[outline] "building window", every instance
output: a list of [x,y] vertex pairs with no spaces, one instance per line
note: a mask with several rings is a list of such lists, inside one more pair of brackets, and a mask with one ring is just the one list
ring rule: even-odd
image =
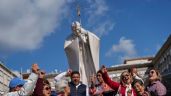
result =
[[4,80],[3,79],[4,75],[2,71],[0,69],[0,81],[2,84]]

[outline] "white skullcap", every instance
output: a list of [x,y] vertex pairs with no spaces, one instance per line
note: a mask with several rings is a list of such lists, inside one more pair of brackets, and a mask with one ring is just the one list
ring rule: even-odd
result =
[[80,28],[81,24],[77,21],[75,21],[72,23],[72,27],[75,26],[79,26]]

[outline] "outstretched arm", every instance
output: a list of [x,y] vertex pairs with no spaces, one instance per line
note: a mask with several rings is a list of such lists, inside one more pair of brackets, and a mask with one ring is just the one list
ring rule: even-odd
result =
[[38,64],[33,64],[32,67],[32,72],[29,77],[27,81],[27,83],[25,83],[23,87],[24,87],[25,91],[24,89],[25,93],[24,91],[25,95],[31,95],[32,94],[36,84],[38,78],[39,68]]
[[108,75],[106,67],[103,66],[101,69],[103,74],[102,75],[102,76],[104,80],[112,89],[117,90],[118,90],[118,89],[120,85],[120,83],[113,81],[112,81]]

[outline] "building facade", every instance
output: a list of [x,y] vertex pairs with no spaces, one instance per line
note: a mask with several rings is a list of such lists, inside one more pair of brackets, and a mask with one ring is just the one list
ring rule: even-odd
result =
[[171,82],[170,84],[171,80],[171,34],[167,39],[165,43],[163,45],[159,50],[153,59],[153,57],[136,58],[134,59],[128,59],[124,61],[124,64],[122,64],[110,67],[109,69],[108,67],[109,74],[112,79],[118,81],[120,80],[120,75],[123,71],[128,70],[128,68],[134,67],[137,68],[138,71],[141,76],[145,81],[148,76],[148,74],[147,74],[150,68],[150,67],[154,67],[158,69],[160,72],[162,77],[162,81],[165,86],[166,86],[167,90],[167,96],[171,96]]
[[152,61],[153,57],[142,57],[144,58],[140,58],[128,59],[124,60],[124,64],[121,64],[113,66],[109,68],[107,68],[109,76],[114,80],[119,82],[121,73],[127,70],[128,72],[128,69],[133,67],[136,68],[137,68],[138,74],[142,77],[144,78],[142,79],[146,79],[147,76],[145,74],[148,68],[152,66]]
[[168,96],[170,96],[171,94],[171,34],[166,41],[160,49],[156,55],[152,63],[154,64],[154,68],[155,66],[160,72],[162,76],[162,81],[166,87],[167,88]]
[[4,65],[0,60],[0,96],[9,90],[8,85],[9,87],[9,83],[12,78],[16,77],[17,76],[6,67]]

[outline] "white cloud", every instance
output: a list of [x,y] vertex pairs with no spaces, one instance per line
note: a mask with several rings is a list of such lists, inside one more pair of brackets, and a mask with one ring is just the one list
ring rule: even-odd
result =
[[92,29],[93,32],[100,37],[104,36],[102,35],[107,35],[109,31],[113,30],[114,26],[115,26],[115,22],[111,21],[111,19],[109,20],[110,19],[106,17],[109,17],[109,14],[107,13],[109,10],[109,8],[104,0],[87,0],[90,6],[90,7],[87,11],[86,9],[86,13],[88,16],[88,24]]
[[119,44],[117,45],[114,44],[110,50],[106,53],[106,56],[111,56],[113,54],[117,55],[115,54],[120,54],[122,55],[118,55],[118,57],[120,60],[121,61],[127,58],[130,58],[136,56],[137,52],[136,53],[135,45],[132,40],[128,39],[124,38],[126,37],[121,37],[119,41]]
[[100,17],[105,15],[105,14],[108,10],[108,6],[106,4],[104,0],[96,0],[92,1],[89,1],[90,5],[91,5],[90,8],[87,13],[88,13],[89,16],[88,21],[92,23],[98,21],[98,17],[99,19]]
[[113,29],[115,25],[115,24],[109,21],[106,21],[102,23],[97,26],[97,28],[95,28],[93,32],[94,32],[100,37],[103,35],[109,34],[107,33],[112,30],[113,30]]
[[0,0],[0,44],[2,47],[0,48],[1,52],[3,50],[33,50],[39,48],[44,38],[54,32],[54,29],[60,24],[59,21],[62,20],[62,14],[65,10],[64,5],[66,4],[66,0]]
[[96,4],[95,2],[96,6],[96,9],[95,7],[96,11],[94,13],[93,11],[94,15],[100,15],[104,14],[104,12],[108,11],[108,8],[104,0],[96,0]]

